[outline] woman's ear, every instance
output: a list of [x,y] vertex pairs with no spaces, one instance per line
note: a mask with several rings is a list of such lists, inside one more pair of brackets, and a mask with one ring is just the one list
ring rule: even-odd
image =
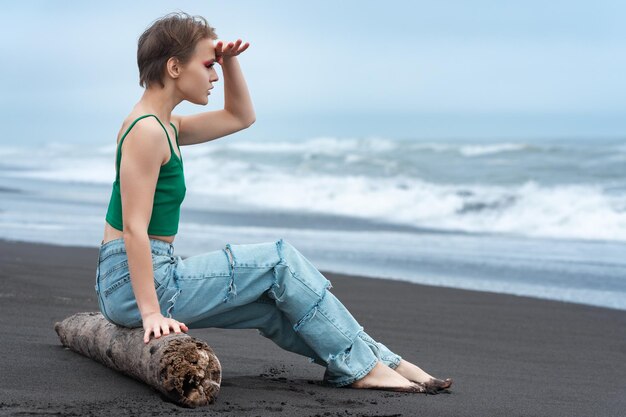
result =
[[166,65],[166,70],[171,77],[175,79],[179,77],[181,72],[182,72],[182,66],[178,58],[176,57],[170,57],[167,62]]

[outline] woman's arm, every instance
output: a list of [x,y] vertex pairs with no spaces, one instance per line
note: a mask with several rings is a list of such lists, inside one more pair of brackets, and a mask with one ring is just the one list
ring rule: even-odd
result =
[[238,60],[236,56],[223,56],[223,62],[222,67],[224,76],[225,102],[224,109],[242,121],[247,125],[251,125],[255,120],[255,113],[249,92],[242,72]]
[[240,50],[241,39],[234,43],[232,42],[222,51],[222,41],[218,42],[215,47],[216,61],[222,66],[224,79],[225,102],[224,109],[215,111],[205,112],[188,116],[172,115],[173,120],[178,121],[179,127],[179,146],[197,144],[213,140],[231,134],[248,127],[255,122],[256,118],[251,98],[241,69],[236,56],[248,48],[248,42]]
[[[122,204],[123,234],[127,255],[132,287],[142,318],[152,313],[161,312],[154,285],[154,277],[151,250],[147,231],[152,212],[153,201],[161,163],[165,157],[162,152],[158,151],[163,149],[164,133],[156,120],[149,118],[138,122],[126,137],[122,146],[120,168],[120,189]],[[149,149],[155,152],[145,152]]]
[[123,236],[127,254],[131,283],[137,304],[141,314],[144,331],[144,342],[149,343],[151,332],[158,339],[162,334],[168,334],[171,326],[176,333],[189,330],[186,325],[172,318],[167,318],[162,316],[154,282],[154,274],[149,236],[147,231],[152,213],[154,196],[161,164],[170,156],[169,151],[164,145],[166,138],[161,127],[155,119],[149,118],[137,122],[134,128],[126,137],[122,147],[120,166],[120,188],[123,218]]

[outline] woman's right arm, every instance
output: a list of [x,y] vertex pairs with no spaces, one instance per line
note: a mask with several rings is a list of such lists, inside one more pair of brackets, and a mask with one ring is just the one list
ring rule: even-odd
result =
[[171,325],[178,334],[181,328],[186,329],[184,324],[162,316],[154,284],[154,276],[151,249],[147,230],[151,217],[155,190],[161,165],[168,156],[163,153],[163,141],[167,140],[162,129],[156,120],[145,120],[138,121],[125,138],[122,146],[120,168],[120,190],[122,203],[123,235],[127,255],[132,287],[145,329],[144,341],[148,343],[151,331],[158,339],[162,329],[164,334],[168,334]]

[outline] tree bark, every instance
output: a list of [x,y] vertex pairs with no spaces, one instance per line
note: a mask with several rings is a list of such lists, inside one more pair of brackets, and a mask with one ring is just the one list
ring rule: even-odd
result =
[[213,403],[219,391],[221,382],[221,364],[209,345],[184,333],[164,335],[157,339],[153,337],[146,345],[143,340],[144,328],[128,328],[115,325],[106,320],[100,312],[85,312],[75,314],[55,324],[54,328],[60,338],[62,344],[74,351],[97,361],[113,369],[147,384],[162,394],[166,399],[183,406],[193,408]]

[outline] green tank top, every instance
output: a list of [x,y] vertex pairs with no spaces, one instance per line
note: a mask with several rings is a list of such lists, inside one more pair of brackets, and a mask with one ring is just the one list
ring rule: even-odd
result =
[[[121,160],[121,149],[124,139],[136,122],[143,118],[150,116],[155,117],[166,133],[171,152],[171,156],[168,162],[161,166],[154,196],[153,207],[147,233],[157,235],[169,236],[177,233],[180,214],[180,206],[186,194],[186,189],[183,168],[182,153],[180,158],[176,155],[169,139],[169,134],[157,116],[148,113],[138,118],[131,124],[122,137],[117,147],[116,164],[116,178],[113,184],[111,196],[105,219],[113,228],[123,231],[122,209],[120,189],[119,173]],[[174,129],[176,136],[176,143],[180,154],[180,148],[178,144],[178,133],[174,124],[170,123]]]

